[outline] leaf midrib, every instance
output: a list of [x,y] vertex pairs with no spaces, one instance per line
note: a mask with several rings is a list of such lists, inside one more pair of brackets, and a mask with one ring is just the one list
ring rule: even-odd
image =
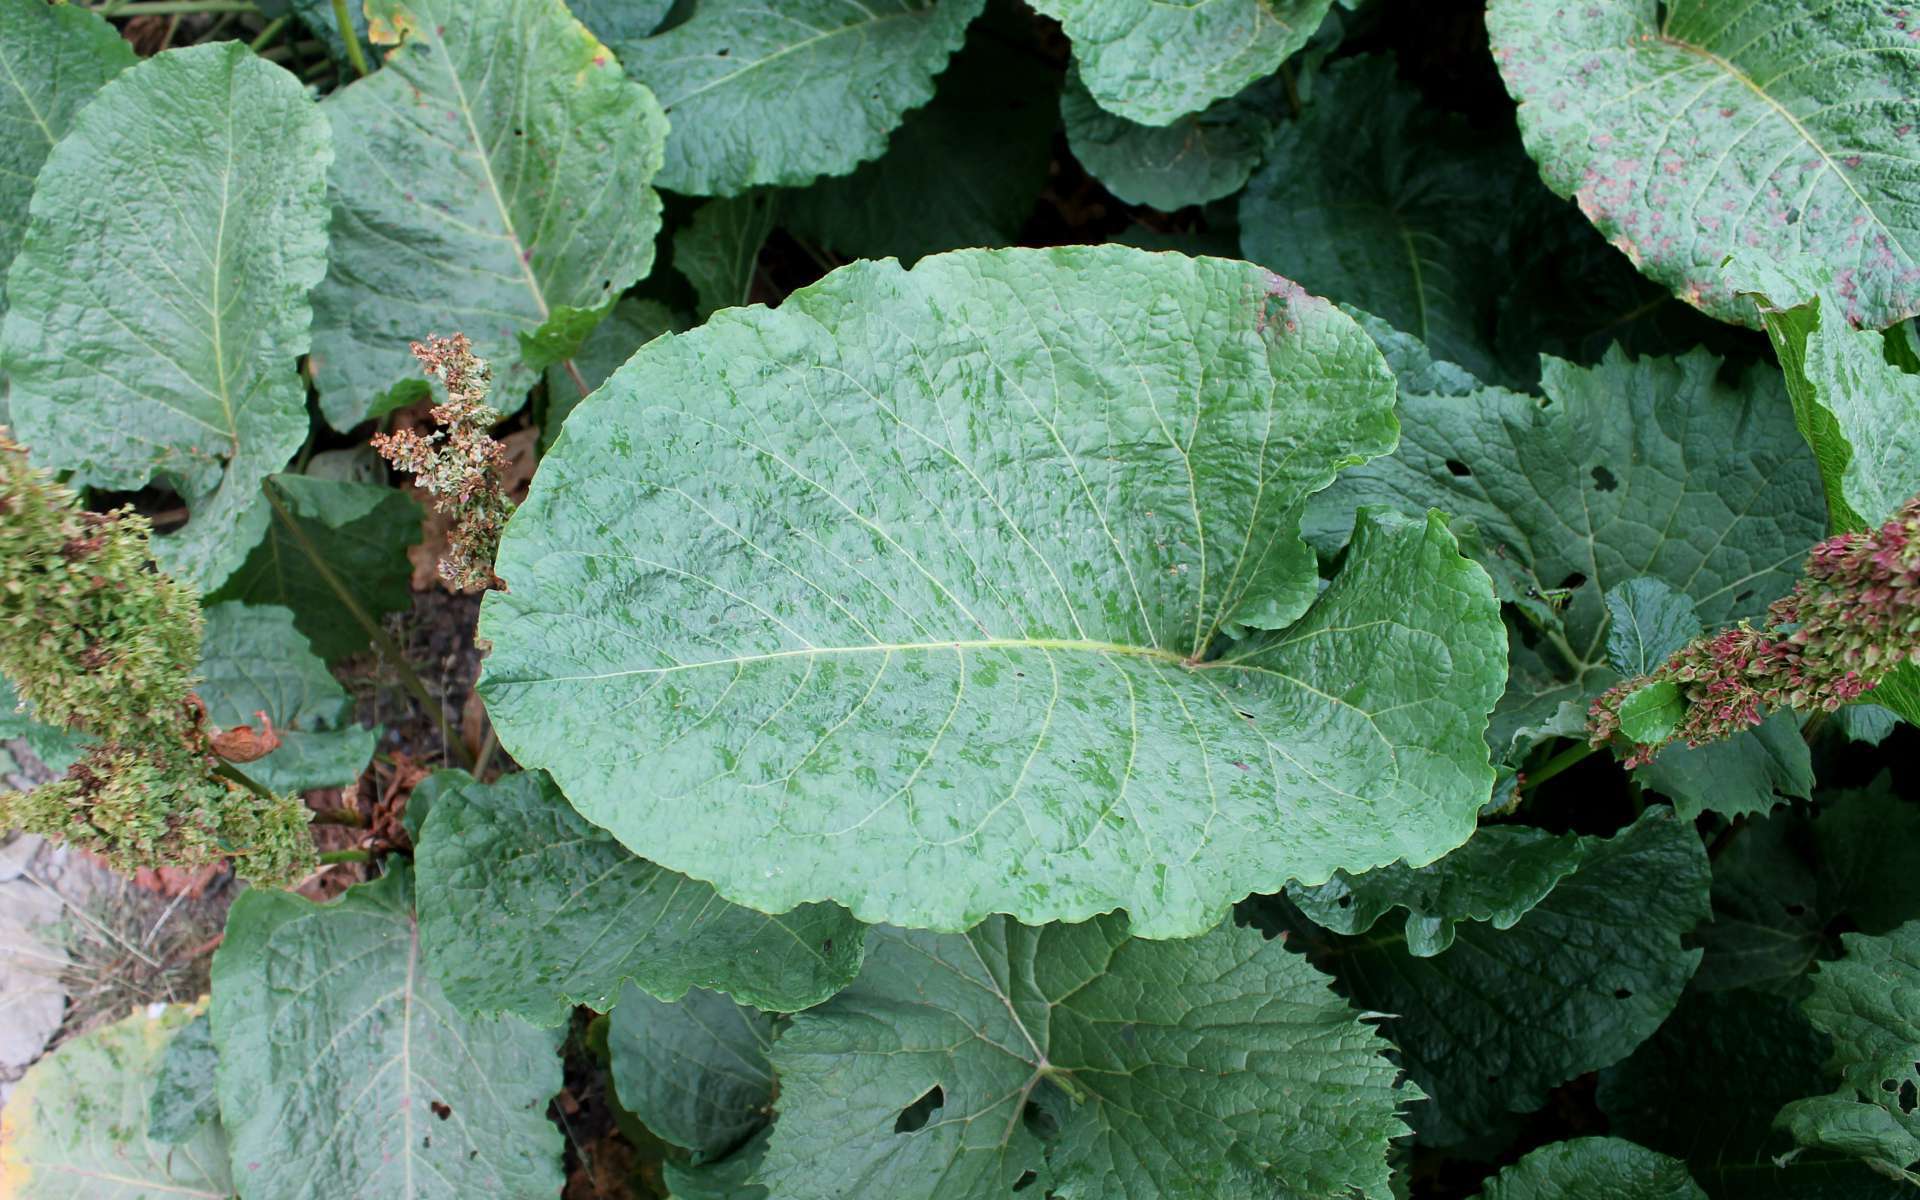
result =
[[787,45],[762,58],[744,64],[740,68],[670,100],[662,99],[663,107],[671,108],[760,69],[780,58],[825,41],[856,32],[864,33],[887,22],[922,16],[930,10],[915,9],[875,17],[871,20],[842,26]]
[[641,667],[586,676],[543,676],[541,682],[592,680],[637,675],[659,675],[683,671],[816,656],[981,650],[1033,650],[1095,653],[1143,658],[1192,669],[1230,665],[1224,662],[1193,661],[1174,652],[1154,647],[1082,639],[1020,638],[985,638],[896,643],[875,642],[840,646],[812,646],[755,654],[724,657],[658,667]]

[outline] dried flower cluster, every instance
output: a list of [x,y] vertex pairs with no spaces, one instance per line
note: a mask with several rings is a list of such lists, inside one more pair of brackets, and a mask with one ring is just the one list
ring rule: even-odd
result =
[[428,376],[440,379],[447,387],[448,401],[432,409],[432,417],[442,428],[425,437],[412,429],[377,435],[371,441],[376,450],[397,468],[414,474],[418,485],[435,497],[436,508],[453,519],[448,553],[439,563],[441,575],[456,591],[497,586],[493,568],[502,529],[513,510],[501,475],[508,461],[503,446],[489,432],[503,417],[485,403],[491,384],[490,366],[474,354],[468,337],[458,333],[450,338],[433,337],[410,346]]
[[239,873],[258,882],[286,882],[313,866],[314,852],[305,826],[310,814],[297,797],[267,797],[218,774],[219,754],[193,690],[202,625],[196,594],[151,567],[148,521],[126,509],[104,515],[83,510],[75,494],[29,464],[25,451],[0,432],[0,667],[38,720],[89,734],[89,749],[64,778],[24,793],[0,794],[0,825],[58,837],[104,856],[116,869],[193,865],[232,858]]
[[1675,683],[1685,702],[1685,716],[1663,742],[1636,745],[1626,763],[1639,766],[1672,740],[1696,747],[1758,724],[1766,710],[1782,708],[1833,710],[1862,696],[1903,661],[1920,662],[1920,499],[1917,495],[1877,530],[1839,535],[1814,546],[1796,589],[1770,606],[1765,629],[1745,624],[1689,642],[1650,675],[1623,682],[1602,695],[1589,710],[1589,731],[1593,745],[1605,744],[1620,733],[1620,708],[1629,696],[1655,683]]

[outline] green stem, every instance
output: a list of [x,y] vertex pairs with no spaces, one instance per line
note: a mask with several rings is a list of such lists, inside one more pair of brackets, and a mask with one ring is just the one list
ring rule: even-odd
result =
[[346,809],[333,809],[329,810],[315,810],[311,823],[363,828],[367,827],[368,821],[364,815],[354,810]]
[[1529,774],[1522,787],[1521,791],[1532,791],[1542,784],[1594,754],[1598,748],[1587,743],[1578,743],[1548,760],[1537,772]]
[[270,481],[263,489],[277,517],[300,547],[319,577],[336,596],[350,615],[369,637],[376,650],[400,676],[403,686],[432,717],[441,732],[443,743],[458,756],[461,765],[471,770],[473,763],[463,744],[454,737],[444,709],[428,690],[399,647],[362,606],[331,568],[285,507]]
[[290,13],[276,18],[268,22],[257,37],[249,43],[249,49],[256,53],[260,52],[268,46],[291,21],[292,17]]
[[279,798],[251,778],[224,761],[215,761],[212,774],[243,786],[260,798],[270,801],[277,802]]
[[127,0],[101,10],[103,17],[128,17],[142,15],[170,15],[224,13],[259,13],[258,7],[250,0]]
[[317,861],[321,866],[344,863],[367,863],[372,861],[371,851],[364,849],[344,849],[332,851],[322,852]]
[[359,76],[363,77],[371,73],[350,17],[346,0],[332,0],[332,8],[336,24],[347,49],[349,59]]

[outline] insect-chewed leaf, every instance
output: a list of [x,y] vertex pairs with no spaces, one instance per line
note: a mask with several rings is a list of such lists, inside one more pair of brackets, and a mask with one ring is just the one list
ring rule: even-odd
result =
[[518,407],[538,368],[523,361],[522,335],[566,331],[574,342],[592,328],[591,310],[603,309],[650,270],[661,205],[650,185],[660,165],[668,126],[652,93],[623,76],[618,62],[557,0],[369,0],[376,40],[394,44],[380,70],[332,95],[323,107],[332,120],[339,157],[330,176],[334,239],[327,277],[315,294],[313,373],[327,421],[344,430],[394,402],[396,384],[425,394],[408,343],[431,333],[465,332],[494,369],[495,403],[506,412]]
[[422,964],[411,870],[389,858],[389,874],[322,907],[289,892],[250,889],[235,901],[212,970],[212,1016],[221,1112],[232,1141],[233,1164],[249,1200],[310,1200],[355,1195],[465,1200],[478,1195],[515,1200],[552,1197],[561,1189],[561,1132],[546,1118],[546,1104],[561,1085],[560,1031],[540,1030],[514,1017],[470,1018],[456,1013]]
[[1191,1200],[1388,1198],[1387,1142],[1405,1130],[1395,1110],[1415,1094],[1399,1085],[1383,1039],[1333,993],[1328,980],[1280,942],[1229,922],[1197,938],[1163,943],[1130,938],[1123,918],[1033,929],[996,917],[962,935],[875,930],[866,967],[849,991],[795,1018],[771,1051],[781,1088],[779,1115],[760,1176],[774,1195],[793,1200],[885,1195],[896,1200],[961,1200],[1022,1190],[1080,1200],[1125,1195]]
[[1776,259],[1814,255],[1845,275],[1849,319],[1880,327],[1920,310],[1920,222],[1910,196],[1920,169],[1920,140],[1909,135],[1920,118],[1920,65],[1905,8],[1869,0],[1778,0],[1744,5],[1725,0],[1493,0],[1486,20],[1506,87],[1519,102],[1521,132],[1549,187],[1576,200],[1596,226],[1650,277],[1719,319],[1759,327],[1758,315],[1722,278],[1721,263],[1739,249]]
[[20,436],[41,463],[73,471],[76,481],[111,489],[135,489],[158,477],[176,487],[194,514],[183,532],[154,540],[155,556],[169,573],[205,589],[220,585],[260,539],[268,519],[260,483],[297,451],[307,432],[304,388],[295,367],[309,337],[308,293],[325,270],[327,243],[324,179],[331,152],[327,125],[295,77],[231,41],[167,51],[125,72],[102,89],[48,156],[34,193],[30,225],[9,278],[9,307],[0,344],[11,378],[11,406]]
[[940,254],[905,272],[893,263],[858,263],[768,309],[722,312],[697,331],[654,341],[576,411],[506,536],[481,632],[494,646],[483,685],[504,747],[552,773],[576,808],[642,855],[707,880],[729,899],[771,911],[834,898],[866,920],[959,930],[998,910],[1038,923],[1126,907],[1140,936],[1186,936],[1210,928],[1241,895],[1397,859],[1426,863],[1465,839],[1493,781],[1481,735],[1503,673],[1504,637],[1486,574],[1460,557],[1443,521],[1370,515],[1341,575],[1323,592],[1297,525],[1302,502],[1344,467],[1392,446],[1392,378],[1368,337],[1334,307],[1249,264],[1105,247]]

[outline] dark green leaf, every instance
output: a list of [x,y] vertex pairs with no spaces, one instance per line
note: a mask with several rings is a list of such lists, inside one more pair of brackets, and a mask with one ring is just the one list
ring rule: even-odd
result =
[[1619,1138],[1588,1137],[1550,1144],[1533,1151],[1489,1181],[1482,1195],[1485,1200],[1705,1200],[1705,1195],[1689,1175],[1685,1164]]
[[215,1077],[217,1053],[213,1045],[209,1019],[202,1013],[177,1030],[167,1043],[154,1072],[148,1107],[147,1137],[152,1141],[175,1146],[191,1142],[205,1129],[218,1126],[219,1116]]
[[[1634,773],[1645,786],[1670,798],[1681,816],[1690,819],[1708,810],[1730,817],[1766,812],[1784,800],[1805,799],[1811,796],[1815,781],[1810,750],[1801,733],[1799,720],[1791,711],[1772,713],[1759,725],[1728,739],[1693,747],[1675,743],[1662,750],[1653,761]],[[1649,734],[1660,728],[1658,722],[1640,731]]]
[[663,1002],[629,983],[609,1017],[608,1036],[611,1072],[621,1105],[661,1138],[689,1150],[713,1157],[733,1148],[769,1123],[776,1086],[767,1054],[774,1038],[773,1017],[709,991],[694,988],[674,1003]]
[[1658,577],[1639,577],[1627,580],[1604,593],[1608,617],[1607,649],[1609,666],[1623,676],[1632,677],[1650,674],[1674,653],[1703,632],[1691,599]]
[[424,938],[429,965],[455,1004],[466,1010],[514,1012],[543,1025],[558,1024],[576,1002],[604,1011],[628,978],[663,1000],[677,999],[691,987],[717,988],[759,1007],[788,1012],[819,1002],[848,983],[859,969],[865,929],[834,905],[809,905],[775,917],[726,903],[709,886],[643,861],[577,815],[544,774],[529,771],[482,786],[460,772],[439,772],[414,792],[429,809],[417,847]]
[[692,285],[697,298],[699,319],[704,320],[715,310],[749,304],[759,254],[778,217],[779,198],[775,193],[758,193],[710,201],[700,206],[689,224],[678,229],[673,235],[673,265]]
[[1162,126],[1137,124],[1101,108],[1077,77],[1072,77],[1061,96],[1061,115],[1070,147],[1076,159],[1111,192],[1124,201],[1168,211],[1223,198],[1241,190],[1264,154],[1266,143],[1285,103],[1283,84],[1275,78]]

